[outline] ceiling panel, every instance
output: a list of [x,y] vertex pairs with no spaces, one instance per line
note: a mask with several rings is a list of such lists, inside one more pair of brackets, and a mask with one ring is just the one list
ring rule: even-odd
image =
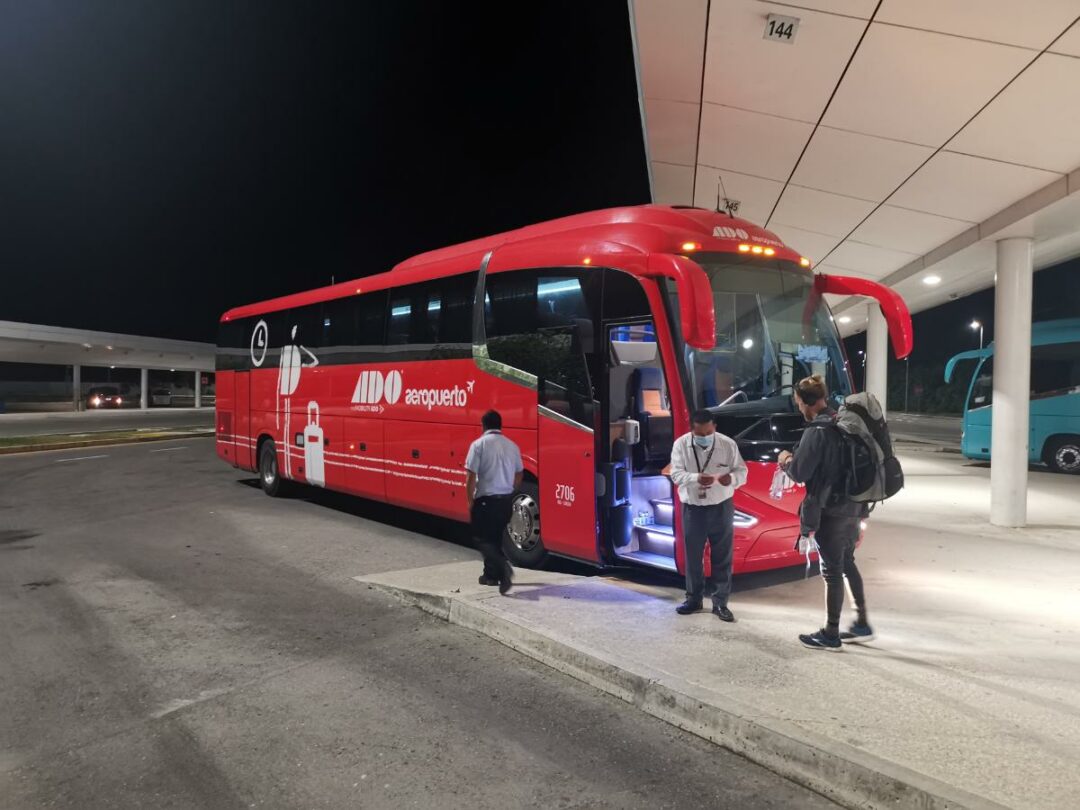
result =
[[[835,14],[857,17],[865,20],[869,18],[877,4],[877,0],[799,0],[795,3],[784,7],[788,9],[785,13],[790,16],[799,16],[799,12],[804,9],[812,9]],[[793,8],[794,4],[797,8]]]
[[1050,52],[1080,57],[1080,22],[1074,24],[1066,33],[1051,46]]
[[640,63],[644,68],[641,72],[642,93],[644,97],[686,101],[697,103],[700,99],[703,55],[705,36],[707,0],[633,0],[633,10]]
[[698,120],[698,105],[689,103],[656,99],[646,99],[645,104],[648,138],[649,158],[654,160],[691,167],[695,164]]
[[804,230],[796,227],[771,222],[769,229],[778,235],[788,247],[807,257],[813,262],[815,258],[825,256],[840,242],[840,238]]
[[874,201],[883,200],[934,153],[932,148],[873,137],[819,126],[791,182],[804,186]]
[[1044,54],[947,145],[950,150],[1022,164],[1064,173],[1080,167],[1080,140],[1076,135],[1080,130],[1080,105],[1077,90],[1080,86],[1080,59],[1060,55]]
[[[723,180],[728,196],[741,202],[737,215],[755,223],[764,223],[773,207],[782,189],[782,183],[725,170],[723,174]],[[716,204],[717,171],[711,167],[699,166],[694,204],[703,208],[714,209]]]
[[886,25],[872,24],[825,116],[824,123],[834,127],[937,147],[945,142],[1031,59],[1032,53],[1025,49]]
[[694,171],[692,167],[654,162],[651,164],[653,185],[653,201],[660,204],[684,205],[691,204]]
[[771,228],[773,224],[781,223],[832,236],[843,237],[849,233],[873,210],[875,203],[797,186],[788,186],[784,191],[769,224]]
[[1026,0],[1021,4],[1013,0],[886,0],[875,17],[875,21],[893,23],[963,37],[1017,45],[1041,51],[1080,14],[1076,0]]
[[701,145],[698,162],[713,167],[736,170],[743,173],[785,182],[813,128],[809,124],[707,103],[702,110]]
[[1020,199],[1047,185],[1060,176],[1050,172],[943,151],[936,155],[888,201],[893,205],[973,222],[981,222]]
[[869,244],[922,255],[972,227],[972,222],[942,217],[889,205],[883,205],[852,233],[852,239]]
[[860,274],[870,278],[880,279],[916,258],[916,254],[863,244],[849,239],[837,247],[827,258],[828,264],[842,269],[846,272]]
[[[709,40],[705,78],[705,100],[720,104],[777,115],[812,123],[817,121],[866,24],[861,20],[748,0],[736,2],[713,3],[709,21]],[[800,24],[794,43],[788,44],[762,38],[768,13],[800,17]],[[746,81],[746,76],[754,76],[754,81]]]

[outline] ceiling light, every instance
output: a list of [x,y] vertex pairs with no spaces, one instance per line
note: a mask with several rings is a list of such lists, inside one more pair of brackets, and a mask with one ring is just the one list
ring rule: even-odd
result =
[[842,316],[837,320],[842,324],[846,324],[850,323],[852,319],[851,318],[850,316]]
[[927,275],[922,280],[925,285],[932,286],[939,284],[942,280],[940,276],[934,275]]
[[749,349],[753,347],[754,341],[750,338],[746,338],[742,343],[743,349]]

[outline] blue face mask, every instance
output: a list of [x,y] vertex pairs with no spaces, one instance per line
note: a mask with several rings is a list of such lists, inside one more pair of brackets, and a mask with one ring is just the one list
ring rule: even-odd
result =
[[693,440],[694,442],[699,448],[706,449],[710,447],[713,441],[713,435],[703,436],[694,435]]

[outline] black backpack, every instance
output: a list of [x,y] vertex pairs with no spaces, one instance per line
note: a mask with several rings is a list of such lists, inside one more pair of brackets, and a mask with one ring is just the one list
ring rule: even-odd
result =
[[841,438],[841,467],[843,471],[841,493],[849,500],[861,503],[874,503],[886,500],[896,494],[904,485],[903,471],[894,453],[890,434],[879,403],[871,393],[857,393],[847,397],[839,409],[835,424]]

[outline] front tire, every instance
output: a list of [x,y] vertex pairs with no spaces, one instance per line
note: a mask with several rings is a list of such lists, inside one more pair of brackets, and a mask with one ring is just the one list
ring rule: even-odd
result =
[[513,498],[511,520],[503,534],[503,547],[507,557],[513,565],[528,568],[539,568],[548,556],[540,537],[539,492],[535,483],[525,482]]
[[1064,436],[1053,440],[1048,446],[1045,453],[1045,460],[1049,467],[1056,472],[1068,474],[1080,474],[1080,436]]
[[277,497],[282,494],[284,483],[281,476],[278,464],[276,448],[273,440],[268,439],[260,446],[258,462],[259,479],[261,487],[266,494],[272,497]]

